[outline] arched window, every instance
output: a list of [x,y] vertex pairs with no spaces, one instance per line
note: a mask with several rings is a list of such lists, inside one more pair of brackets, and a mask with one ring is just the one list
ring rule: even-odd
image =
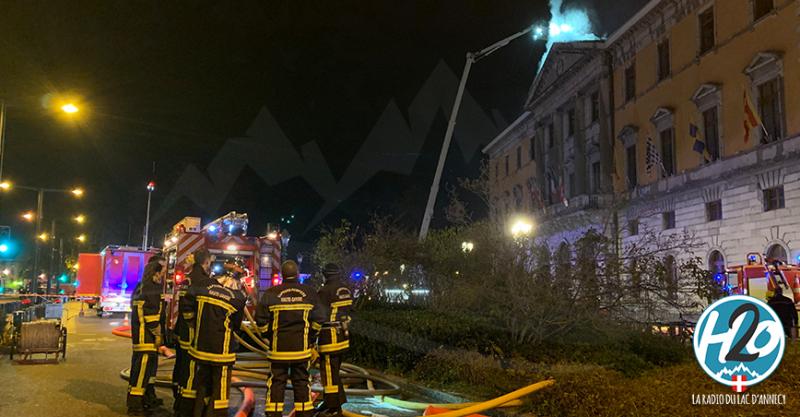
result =
[[708,260],[708,270],[713,274],[724,273],[725,269],[725,262],[723,254],[719,250],[715,250],[710,253]]
[[774,244],[768,248],[766,255],[767,258],[780,260],[785,263],[788,261],[788,257],[786,249],[782,245],[778,244]]

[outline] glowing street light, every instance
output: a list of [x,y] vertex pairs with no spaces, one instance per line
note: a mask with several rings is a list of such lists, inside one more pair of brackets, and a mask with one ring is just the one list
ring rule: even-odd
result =
[[79,198],[83,196],[84,192],[84,189],[79,187],[76,187],[69,191],[74,195],[74,196]]
[[6,191],[11,189],[12,188],[12,184],[8,181],[4,181],[0,182],[0,189]]
[[77,240],[82,243],[84,243],[87,239],[86,235],[84,234],[82,234],[78,236],[77,235],[76,240]]
[[511,233],[514,238],[525,237],[530,235],[533,229],[533,223],[529,220],[523,218],[519,218],[513,223],[511,227]]
[[86,220],[86,216],[82,214],[79,214],[73,218],[74,221],[79,224],[84,224]]
[[73,114],[79,112],[79,109],[75,104],[71,103],[67,103],[63,105],[62,104],[61,109],[62,111],[69,114]]
[[461,243],[461,246],[462,252],[466,253],[470,253],[472,252],[474,248],[474,244],[473,242],[465,241]]
[[34,213],[32,211],[28,211],[24,213],[21,216],[24,220],[28,222],[32,222],[35,218],[36,217]]
[[49,233],[48,235],[45,231],[37,236],[38,239],[45,242],[49,239]]

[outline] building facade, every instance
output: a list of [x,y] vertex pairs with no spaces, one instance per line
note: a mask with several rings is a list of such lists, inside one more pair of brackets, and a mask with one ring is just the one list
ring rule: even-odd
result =
[[[613,211],[624,241],[637,239],[643,229],[667,233],[689,230],[703,246],[695,255],[706,259],[711,270],[745,262],[747,252],[758,252],[786,260],[800,256],[800,14],[800,2],[787,0],[653,0],[604,42],[555,44],[534,82],[522,116],[484,149],[490,160],[493,216],[501,219],[522,213],[536,216],[544,237],[556,243],[604,223],[602,217]],[[515,154],[532,148],[530,162],[515,171]],[[582,50],[581,59],[574,59],[575,50]],[[530,181],[539,187],[525,187]],[[504,162],[512,162],[506,172]]]

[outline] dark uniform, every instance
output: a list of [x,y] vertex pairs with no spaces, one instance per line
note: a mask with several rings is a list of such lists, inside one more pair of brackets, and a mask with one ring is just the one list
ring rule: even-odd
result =
[[783,295],[781,287],[777,287],[772,298],[768,300],[768,304],[775,312],[778,316],[784,329],[786,337],[789,338],[792,336],[791,329],[797,327],[798,323],[798,314],[793,300]]
[[195,371],[196,365],[188,353],[194,338],[194,328],[187,323],[194,320],[196,313],[196,305],[185,298],[190,288],[195,287],[203,288],[214,282],[200,265],[195,265],[178,291],[179,303],[179,314],[176,322],[175,333],[178,342],[173,373],[173,383],[176,387],[176,400],[174,408],[176,415],[186,417],[191,416],[196,397]]
[[132,359],[128,389],[127,406],[130,412],[135,412],[158,405],[154,388],[155,377],[158,364],[157,351],[161,336],[160,320],[161,310],[161,286],[152,280],[154,275],[159,272],[161,266],[156,262],[148,264],[143,277],[134,290],[131,301],[131,315]]
[[287,380],[291,378],[293,387],[295,412],[298,417],[310,416],[313,409],[309,377],[309,363],[312,356],[311,346],[324,319],[323,313],[319,307],[317,295],[313,288],[299,283],[297,265],[292,261],[286,261],[282,266],[283,284],[267,289],[258,305],[255,318],[262,336],[271,343],[268,355],[271,365],[271,372],[267,382],[266,406],[265,410],[267,417],[281,417],[284,403],[284,396]]
[[324,392],[324,401],[319,410],[335,415],[341,415],[341,405],[346,402],[346,397],[341,379],[339,374],[344,355],[349,348],[349,338],[348,327],[350,319],[350,312],[353,302],[351,291],[345,283],[338,265],[329,264],[324,267],[325,284],[318,293],[321,306],[325,309],[325,319],[328,321],[320,332],[318,344],[320,355],[320,371]]

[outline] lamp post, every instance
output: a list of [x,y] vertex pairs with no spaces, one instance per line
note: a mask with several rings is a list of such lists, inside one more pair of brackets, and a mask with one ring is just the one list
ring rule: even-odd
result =
[[[523,30],[509,36],[491,45],[476,52],[468,52],[466,55],[466,60],[452,109],[441,150],[432,185],[430,191],[419,234],[419,240],[424,240],[427,235],[434,209],[444,164],[445,162],[454,130],[463,94],[470,71],[473,64],[507,45],[512,41],[529,33],[534,29],[533,25]],[[537,36],[541,34],[537,27]]]
[[55,222],[52,223],[51,232],[51,236],[42,231],[43,207],[45,193],[59,193],[72,194],[75,198],[79,198],[83,196],[84,192],[83,188],[77,187],[70,189],[43,188],[20,185],[12,185],[9,181],[5,181],[1,184],[7,184],[3,187],[0,187],[3,191],[8,191],[14,188],[30,191],[35,191],[37,194],[37,206],[35,215],[35,249],[33,273],[30,288],[31,293],[35,293],[37,288],[37,281],[41,252],[41,242],[54,237],[55,230]]
[[144,232],[143,237],[142,250],[147,251],[148,247],[149,221],[151,205],[151,199],[152,193],[155,188],[155,181],[150,181],[147,185],[148,196],[147,201],[146,219]]

